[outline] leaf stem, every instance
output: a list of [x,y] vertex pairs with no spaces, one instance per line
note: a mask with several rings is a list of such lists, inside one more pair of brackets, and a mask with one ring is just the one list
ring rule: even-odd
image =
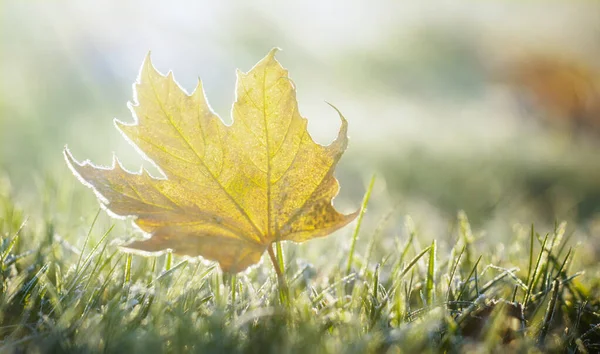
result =
[[[278,262],[277,258],[274,252],[272,244],[266,248],[267,249],[269,256],[275,270],[278,280],[279,288],[280,300],[282,304],[287,304],[287,299],[289,299],[289,294],[287,286],[282,269],[280,266],[280,262]],[[280,247],[278,244],[278,254],[280,251]]]
[[281,243],[280,241],[276,241],[275,245],[276,249],[276,254],[279,266],[280,269],[282,274],[285,274],[285,266],[282,248]]

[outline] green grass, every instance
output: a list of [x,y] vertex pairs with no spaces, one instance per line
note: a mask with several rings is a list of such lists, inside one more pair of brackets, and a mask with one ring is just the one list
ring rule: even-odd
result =
[[42,186],[40,210],[20,210],[6,187],[0,199],[0,352],[86,352],[261,353],[308,352],[313,353],[482,352],[600,352],[600,286],[597,256],[585,248],[594,241],[560,223],[549,229],[515,228],[510,234],[481,236],[479,230],[472,231],[466,215],[460,212],[448,235],[422,235],[407,216],[404,229],[384,226],[387,221],[401,222],[403,217],[392,212],[381,217],[376,208],[365,213],[362,228],[348,228],[334,236],[305,245],[282,244],[286,294],[282,294],[273,266],[265,254],[262,264],[237,277],[222,273],[214,264],[183,259],[169,254],[146,258],[121,252],[114,241],[134,234],[129,221],[108,219],[104,211],[91,212],[89,190],[81,188],[82,196]]

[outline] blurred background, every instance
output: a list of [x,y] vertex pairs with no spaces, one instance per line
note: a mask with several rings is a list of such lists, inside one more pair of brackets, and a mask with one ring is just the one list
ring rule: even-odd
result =
[[551,227],[556,220],[566,220],[582,234],[596,240],[600,222],[600,4],[593,2],[507,2],[454,4],[448,1],[426,4],[391,1],[317,1],[281,2],[213,1],[151,4],[147,1],[101,2],[88,0],[55,2],[3,0],[0,4],[0,194],[17,202],[29,214],[43,213],[47,218],[65,218],[63,233],[69,234],[68,224],[81,225],[81,218],[92,218],[99,208],[92,193],[73,178],[61,157],[65,143],[79,160],[90,159],[98,164],[110,165],[113,151],[133,171],[143,162],[112,125],[113,118],[132,121],[126,103],[132,99],[132,87],[145,54],[151,50],[154,64],[163,74],[172,69],[177,81],[190,92],[201,77],[210,105],[228,123],[234,95],[235,68],[247,71],[273,47],[281,47],[278,59],[288,70],[297,87],[300,111],[309,121],[309,130],[318,142],[326,144],[335,137],[340,121],[325,101],[336,105],[349,120],[350,145],[336,172],[342,186],[336,205],[345,212],[358,208],[371,174],[378,174],[370,209],[371,230],[381,223],[379,216],[394,214],[386,233],[399,234],[404,215],[410,214],[421,231],[429,237],[444,238],[456,224],[457,211],[464,210],[474,225],[497,239],[503,232],[535,223]]

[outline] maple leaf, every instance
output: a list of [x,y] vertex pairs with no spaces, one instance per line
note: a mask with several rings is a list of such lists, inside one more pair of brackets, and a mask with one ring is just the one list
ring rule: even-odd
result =
[[111,168],[96,167],[88,161],[78,163],[66,147],[64,153],[68,165],[84,184],[94,189],[102,204],[116,216],[135,216],[135,224],[151,237],[123,246],[131,249],[150,252],[172,249],[173,253],[218,261],[224,271],[236,273],[259,262],[264,251],[274,242],[286,240],[300,242],[329,234],[352,221],[359,212],[346,215],[336,212],[331,200],[337,195],[339,187],[334,175],[334,168],[347,146],[347,122],[338,110],[342,123],[337,139],[328,146],[321,146],[313,141],[307,130],[307,120],[298,113],[295,88],[286,71],[275,58],[275,48],[247,73],[237,72],[237,92],[232,111],[233,123],[228,126],[209,108],[200,80],[192,95],[185,93],[175,81],[171,72],[165,76],[155,70],[148,55],[142,66],[134,91],[137,102],[130,106],[135,122],[128,124],[115,120],[116,126],[144,156],[158,167],[165,176],[156,179],[143,169],[137,174],[125,170],[115,157]]

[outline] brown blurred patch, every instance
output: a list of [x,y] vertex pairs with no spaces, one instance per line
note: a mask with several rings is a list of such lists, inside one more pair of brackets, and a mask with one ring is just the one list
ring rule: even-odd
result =
[[502,83],[507,84],[513,93],[520,108],[525,110],[528,114],[537,117],[545,124],[564,129],[579,131],[590,131],[600,135],[600,73],[597,68],[577,58],[569,58],[558,55],[538,54],[530,54],[513,61],[501,70],[494,76]]

